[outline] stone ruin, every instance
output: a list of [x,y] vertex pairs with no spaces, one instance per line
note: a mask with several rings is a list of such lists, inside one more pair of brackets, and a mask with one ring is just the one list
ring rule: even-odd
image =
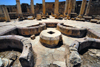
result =
[[[55,3],[45,3],[45,0],[42,0],[43,4],[42,5],[42,14],[40,9],[39,13],[38,13],[34,11],[40,8],[34,8],[37,6],[34,6],[33,0],[31,0],[30,10],[30,14],[22,12],[23,8],[22,10],[20,3],[20,0],[16,0],[17,5],[16,10],[17,8],[17,16],[15,15],[11,16],[17,17],[18,18],[13,20],[10,15],[11,14],[7,8],[7,6],[3,5],[0,6],[0,52],[0,67],[99,67],[100,65],[100,21],[100,11],[99,13],[100,1],[98,0],[88,0],[90,1],[83,0],[81,5],[80,6],[80,10],[78,15],[78,12],[75,12],[78,8],[76,0],[66,0],[65,4],[64,8],[63,13],[58,9],[61,9],[61,2],[58,1],[60,0],[55,0]],[[47,5],[52,7],[48,8],[51,10],[52,9],[54,10],[50,12],[48,12]],[[54,8],[50,8],[53,7],[49,4],[52,4]],[[24,5],[24,9],[26,8]],[[48,14],[50,13],[51,15]]]

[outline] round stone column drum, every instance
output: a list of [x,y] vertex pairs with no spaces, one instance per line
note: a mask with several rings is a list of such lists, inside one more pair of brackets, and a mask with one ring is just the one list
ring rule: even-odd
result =
[[49,47],[56,47],[61,40],[62,42],[62,39],[61,32],[60,32],[57,30],[43,30],[40,34],[40,41],[44,46]]

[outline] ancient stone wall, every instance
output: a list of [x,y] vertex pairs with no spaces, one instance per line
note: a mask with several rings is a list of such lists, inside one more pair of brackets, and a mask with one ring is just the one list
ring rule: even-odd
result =
[[[99,7],[100,7],[100,1],[97,2],[97,1],[92,1],[91,6],[90,6],[89,15],[100,15],[100,8]],[[17,6],[16,5],[11,5],[9,6],[9,5],[6,5],[7,8],[10,16],[10,15],[11,19],[14,19],[17,18],[17,13],[19,13],[17,12]],[[22,11],[24,16],[26,17],[29,16],[31,12],[31,8],[30,8],[30,5],[28,5],[29,4],[23,3],[23,4],[21,4]],[[47,2],[45,4],[46,5],[46,15],[47,13],[50,15],[51,13],[54,13],[54,10],[55,9],[54,6],[55,6],[55,3],[54,2]],[[35,14],[38,14],[39,13],[39,14],[42,14],[43,11],[43,9],[42,9],[42,4],[38,4],[38,3],[34,7]],[[60,14],[63,14],[65,9],[65,1],[62,2],[59,2],[59,12]],[[82,1],[76,1],[75,11],[78,15],[80,11],[81,3],[82,3]],[[87,6],[87,3],[86,3],[86,6]],[[85,11],[86,11],[86,8],[85,8]],[[87,2],[88,2],[88,1]]]
[[89,15],[100,15],[100,0],[99,2],[95,1],[92,1],[89,12]]

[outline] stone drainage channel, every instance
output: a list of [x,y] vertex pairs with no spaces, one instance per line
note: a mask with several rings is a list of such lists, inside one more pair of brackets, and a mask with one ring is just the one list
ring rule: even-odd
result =
[[[90,29],[84,28],[79,28],[71,26],[65,25],[62,23],[57,23],[59,22],[54,23],[50,22],[46,22],[44,23],[40,23],[38,24],[25,27],[15,27],[6,31],[0,33],[0,58],[0,66],[3,67],[1,66],[7,67],[5,66],[11,67],[9,66],[27,67],[37,67],[38,65],[41,67],[41,66],[54,67],[52,66],[59,67],[67,67],[65,66],[71,67],[94,66],[92,67],[96,66],[96,67],[100,66],[100,62],[98,58],[100,57],[100,53],[99,52],[100,50],[96,50],[96,49],[100,49],[100,34],[97,33]],[[71,44],[70,45],[66,44],[66,45],[63,43],[65,40],[63,36],[67,37],[67,36],[72,38],[76,38],[76,40]],[[45,30],[46,28],[47,27],[55,27],[50,29]],[[12,56],[6,56],[6,52],[7,54]],[[31,36],[31,39],[29,39],[29,36]],[[11,50],[15,50],[13,51],[9,51],[9,49]],[[40,36],[36,35],[39,34],[40,34]],[[95,51],[93,50],[94,48],[95,50]],[[25,37],[28,36],[27,38]],[[90,57],[87,56],[92,56]],[[86,58],[87,57],[88,57],[88,59]],[[55,29],[56,27],[56,31]],[[89,52],[88,50],[89,48]],[[20,60],[20,64],[19,62]],[[79,39],[80,38],[82,39]],[[16,54],[18,55],[15,55]]]

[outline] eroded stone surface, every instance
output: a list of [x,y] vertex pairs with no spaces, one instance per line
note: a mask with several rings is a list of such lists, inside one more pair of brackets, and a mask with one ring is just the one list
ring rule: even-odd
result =
[[[18,66],[18,67],[22,67],[19,61],[19,57],[22,54],[20,52],[17,52],[17,51],[5,51],[5,52],[0,52],[0,57],[1,57],[1,60],[3,58],[7,59],[7,61],[9,60],[11,60],[9,61],[9,65],[8,62],[6,62],[6,60],[5,60],[6,64],[5,65],[8,65],[9,66],[11,63],[14,63],[11,65],[10,65],[15,67]],[[13,60],[11,59],[12,58],[12,56],[16,55],[17,56],[17,59],[16,60]],[[11,61],[11,62],[10,61]],[[4,65],[4,64],[3,64]]]
[[2,59],[0,57],[0,67],[4,66],[3,65]]
[[40,41],[43,45],[44,44],[46,45],[44,46],[53,47],[57,46],[60,41],[62,41],[62,39],[61,32],[56,30],[45,30],[41,32],[40,35]]

